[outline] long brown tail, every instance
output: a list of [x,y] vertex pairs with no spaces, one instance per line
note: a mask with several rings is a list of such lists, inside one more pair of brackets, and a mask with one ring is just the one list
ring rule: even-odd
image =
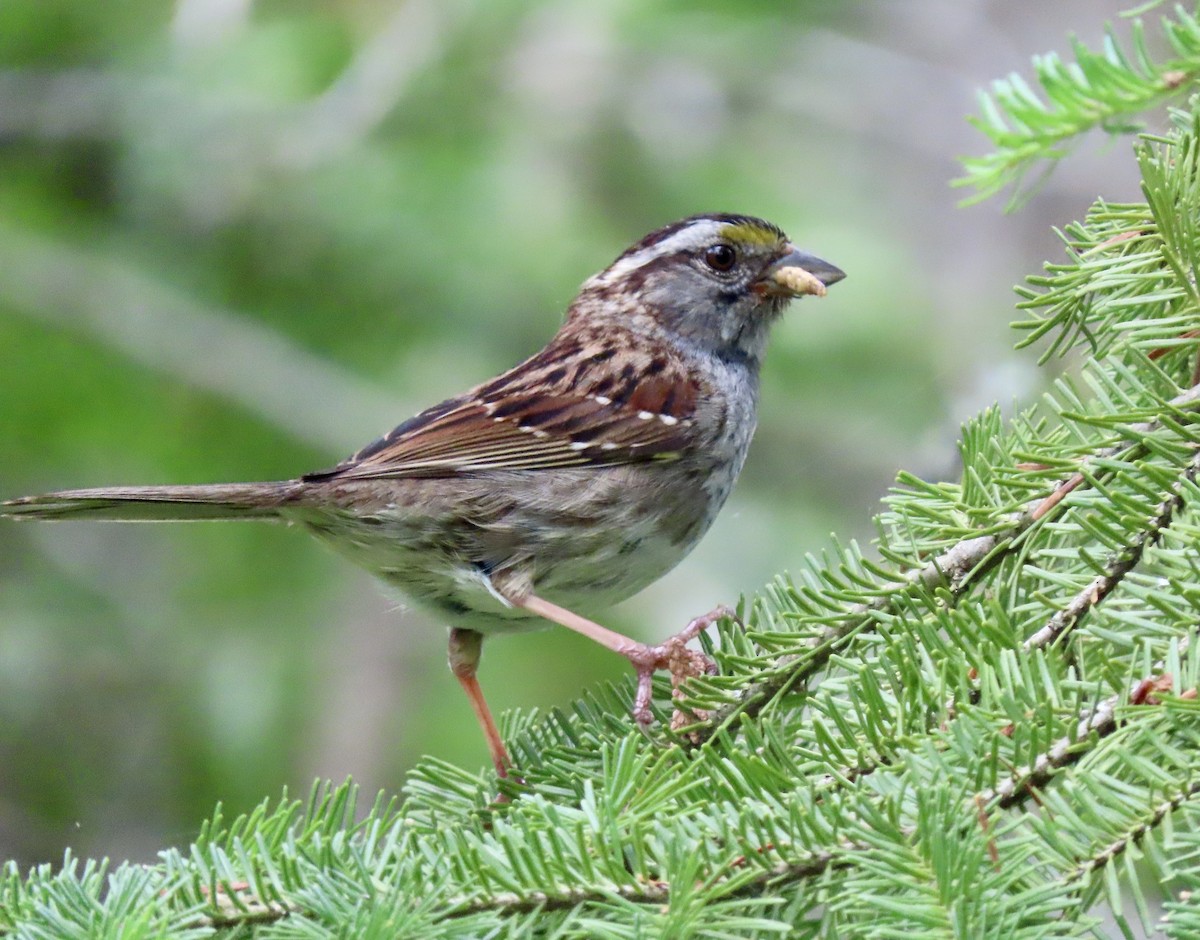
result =
[[293,499],[305,485],[297,481],[169,486],[114,487],[59,491],[41,495],[24,497],[0,503],[0,515],[16,519],[58,520],[63,519],[87,519],[123,521],[262,520],[279,519],[279,509]]

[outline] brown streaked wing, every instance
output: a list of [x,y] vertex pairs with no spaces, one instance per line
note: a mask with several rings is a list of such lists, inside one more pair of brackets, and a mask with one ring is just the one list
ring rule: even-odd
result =
[[[561,359],[547,355],[548,349],[502,376],[457,399],[451,399],[414,417],[332,470],[308,476],[306,480],[435,477],[497,469],[532,470],[668,459],[687,449],[692,442],[692,418],[701,391],[681,370],[673,373],[663,368],[661,356],[633,363],[634,368],[622,369],[615,389],[611,368],[602,356],[593,366],[586,355],[571,357],[579,368],[561,369]],[[562,378],[548,382],[550,375]]]

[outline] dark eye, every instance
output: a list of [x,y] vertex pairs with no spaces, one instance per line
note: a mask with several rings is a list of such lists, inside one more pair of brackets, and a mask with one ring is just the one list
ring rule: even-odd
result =
[[705,251],[704,258],[705,263],[713,270],[719,273],[727,273],[734,267],[737,257],[735,250],[729,245],[721,243],[711,246]]

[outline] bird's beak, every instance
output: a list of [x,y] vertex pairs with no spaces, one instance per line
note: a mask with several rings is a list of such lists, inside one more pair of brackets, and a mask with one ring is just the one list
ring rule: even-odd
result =
[[798,297],[805,295],[824,296],[827,287],[845,278],[845,273],[838,268],[819,258],[790,246],[790,250],[768,268],[756,285],[764,296]]

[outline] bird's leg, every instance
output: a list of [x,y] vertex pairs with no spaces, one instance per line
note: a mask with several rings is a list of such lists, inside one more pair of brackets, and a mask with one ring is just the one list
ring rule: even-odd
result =
[[452,628],[449,635],[448,656],[450,668],[466,694],[484,735],[498,776],[507,777],[511,762],[491,713],[476,677],[477,670],[481,654],[482,634],[472,630]]
[[[675,697],[679,698],[679,687],[686,678],[715,672],[715,664],[701,652],[688,649],[686,644],[720,619],[733,616],[732,611],[723,606],[691,621],[682,631],[657,645],[643,644],[532,594],[509,599],[511,603],[583,635],[628,659],[635,669],[638,677],[633,716],[642,725],[648,724],[652,718],[650,708],[653,673],[661,668],[670,672]],[[689,723],[694,717],[677,711],[672,722],[673,726]]]

